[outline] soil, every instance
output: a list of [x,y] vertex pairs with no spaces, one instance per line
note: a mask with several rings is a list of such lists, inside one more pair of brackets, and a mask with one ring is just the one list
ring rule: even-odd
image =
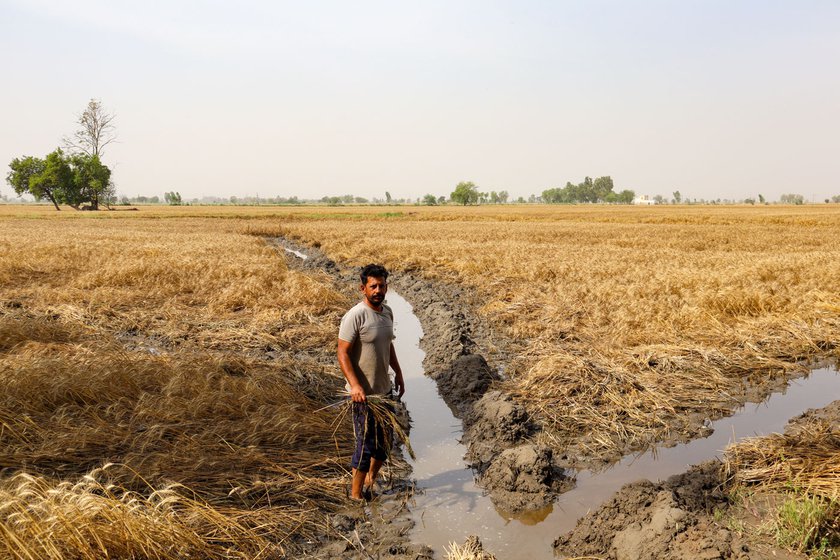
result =
[[[722,463],[716,460],[704,463],[658,484],[645,480],[626,485],[609,501],[580,520],[574,530],[558,538],[553,545],[559,558],[589,556],[619,560],[630,559],[762,559],[766,558],[789,559],[805,559],[806,555],[779,549],[765,529],[775,496],[758,494],[746,503],[732,504],[723,489],[725,480]],[[810,423],[821,419],[840,424],[840,399],[819,410],[811,410],[791,420],[785,432],[793,434]]]
[[360,504],[350,504],[345,511],[331,516],[330,525],[320,543],[311,543],[305,555],[309,558],[326,559],[338,558],[349,559],[391,558],[395,560],[431,560],[434,556],[433,551],[427,546],[411,543],[407,536],[414,523],[408,514],[407,503],[413,493],[413,489],[407,481],[409,472],[405,471],[395,473],[395,480],[385,488],[377,484],[377,488],[380,492],[371,502]]

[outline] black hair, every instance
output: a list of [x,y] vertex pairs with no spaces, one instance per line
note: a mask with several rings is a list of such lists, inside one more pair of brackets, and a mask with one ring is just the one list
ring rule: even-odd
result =
[[389,273],[384,266],[376,264],[368,264],[361,269],[360,276],[362,285],[366,285],[369,277],[383,278],[387,280]]

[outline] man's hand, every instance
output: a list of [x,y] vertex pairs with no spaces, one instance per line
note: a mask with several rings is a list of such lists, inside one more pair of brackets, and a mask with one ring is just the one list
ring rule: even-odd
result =
[[365,392],[361,385],[357,385],[351,386],[350,391],[350,396],[353,402],[361,403],[366,402],[366,397]]
[[401,399],[405,392],[405,385],[402,374],[401,372],[396,373],[394,383],[397,390],[397,400]]
[[395,373],[395,377],[394,384],[398,392],[398,400],[405,394],[405,384],[403,378],[402,372],[393,343],[391,343],[389,351],[389,364]]

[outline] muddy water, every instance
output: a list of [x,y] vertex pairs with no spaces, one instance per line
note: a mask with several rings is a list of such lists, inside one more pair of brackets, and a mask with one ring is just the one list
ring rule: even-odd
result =
[[731,442],[740,438],[782,431],[788,419],[810,408],[823,407],[837,398],[840,379],[836,371],[825,369],[814,370],[807,378],[792,381],[786,389],[760,404],[749,404],[736,414],[713,423],[714,432],[707,438],[626,458],[606,471],[598,473],[584,471],[577,474],[577,487],[559,498],[553,506],[526,517],[512,518],[499,511],[474,483],[472,474],[462,459],[466,449],[458,443],[461,433],[461,425],[438,395],[435,383],[423,375],[422,362],[424,355],[418,346],[423,331],[409,304],[391,290],[387,299],[394,312],[397,338],[395,344],[407,386],[405,399],[413,420],[411,440],[418,459],[412,465],[419,492],[411,506],[416,525],[411,537],[415,542],[429,544],[441,558],[445,547],[451,540],[461,543],[471,534],[479,535],[486,548],[501,559],[552,558],[552,542],[559,535],[572,529],[579,518],[605,501],[624,484],[645,478],[653,481],[686,471],[689,466],[715,457]]

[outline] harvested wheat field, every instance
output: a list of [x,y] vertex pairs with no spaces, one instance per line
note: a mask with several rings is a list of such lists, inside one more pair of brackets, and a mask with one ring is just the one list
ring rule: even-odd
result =
[[[564,469],[601,467],[634,450],[698,436],[707,418],[719,417],[805,370],[811,362],[840,356],[840,210],[833,207],[510,207],[229,207],[142,208],[135,212],[60,213],[33,206],[0,207],[0,375],[6,388],[0,401],[0,527],[5,532],[0,555],[16,558],[269,558],[302,554],[308,542],[338,539],[340,555],[370,555],[362,541],[345,548],[341,534],[360,526],[346,520],[346,464],[352,430],[330,406],[343,383],[333,356],[338,319],[354,300],[328,263],[348,268],[376,260],[392,269],[424,322],[444,304],[453,304],[442,334],[425,322],[426,342],[450,358],[466,351],[448,345],[466,339],[492,366],[477,395],[449,390],[464,421],[493,436],[489,447],[498,450],[510,427],[536,446],[554,451],[554,464]],[[503,424],[489,427],[474,418],[480,404],[497,412],[502,402],[529,426]],[[318,257],[292,269],[274,243],[278,238]],[[831,487],[820,474],[837,472],[819,461],[810,487]],[[479,450],[468,450],[481,475],[494,472]],[[737,471],[749,473],[746,462],[773,470],[742,450]],[[466,315],[475,330],[465,334],[456,322]],[[438,379],[439,387],[458,384],[455,376]],[[406,543],[402,529],[385,543]],[[389,547],[397,555],[410,552],[401,544]],[[493,394],[496,405],[478,397]],[[446,365],[457,374],[458,361]]]
[[345,506],[344,477],[352,429],[335,425],[335,413],[320,410],[341,388],[335,369],[320,357],[334,345],[334,326],[349,301],[322,278],[288,270],[283,256],[236,221],[138,219],[114,212],[105,220],[70,213],[8,216],[0,219],[0,375],[4,389],[0,401],[0,528],[0,556],[15,558],[273,558],[293,552],[302,540],[329,533],[326,514]]

